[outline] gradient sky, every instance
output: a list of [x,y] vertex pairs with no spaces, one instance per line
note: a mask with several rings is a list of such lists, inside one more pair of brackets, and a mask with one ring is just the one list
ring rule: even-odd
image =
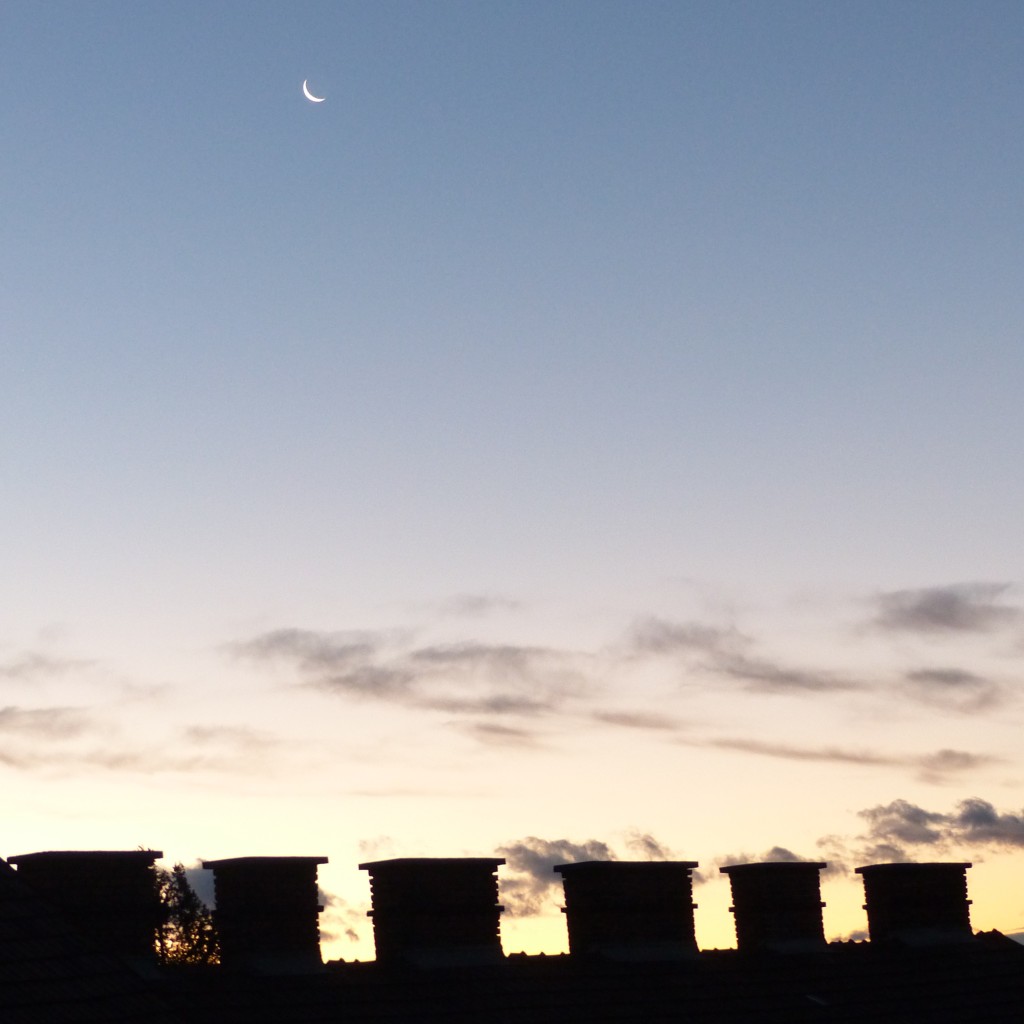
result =
[[[506,948],[560,948],[565,937],[548,866],[581,856],[672,856],[701,862],[697,935],[704,945],[732,945],[727,889],[715,863],[770,854],[827,860],[825,929],[834,938],[865,928],[856,865],[899,858],[968,861],[975,927],[1024,932],[1022,722],[1024,441],[1024,8],[1017,2],[541,2],[205,3],[9,2],[0,14],[0,457],[3,615],[0,619],[0,800],[5,856],[46,849],[158,847],[177,860],[256,854],[326,855],[328,956],[371,956],[367,882],[356,863],[383,856],[505,855]],[[304,78],[325,103],[304,100]]]

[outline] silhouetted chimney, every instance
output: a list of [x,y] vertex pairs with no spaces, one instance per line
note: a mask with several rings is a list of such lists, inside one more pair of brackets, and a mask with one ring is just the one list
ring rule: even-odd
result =
[[503,909],[498,903],[496,869],[506,861],[499,858],[398,858],[360,864],[370,874],[372,909],[367,916],[372,917],[377,960],[382,963],[408,963],[424,966],[499,962],[503,958],[499,930],[499,915]]
[[872,942],[901,941],[910,944],[925,944],[963,941],[972,939],[967,893],[966,870],[972,863],[890,863],[855,868],[863,877],[870,938]]
[[570,953],[574,956],[594,956],[618,960],[642,960],[677,959],[696,954],[691,871],[698,862],[666,861],[586,861],[555,866],[554,871],[562,876]]
[[317,866],[329,862],[327,857],[294,857],[250,856],[202,862],[202,866],[213,871],[216,907],[214,915],[220,942],[222,964],[226,967],[270,973],[301,973],[319,970],[323,967],[319,945],[318,916],[321,910],[317,880]]
[[130,851],[57,851],[32,853],[9,858],[9,862],[16,865],[18,877],[48,901],[78,933],[111,954],[152,963],[155,959],[155,940],[161,914],[154,862],[163,856],[161,851],[134,850]]
[[741,952],[769,950],[780,952],[812,950],[825,947],[821,910],[824,905],[820,898],[820,870],[827,865],[823,863],[793,861],[756,863],[724,866],[720,869],[730,878],[738,948]]

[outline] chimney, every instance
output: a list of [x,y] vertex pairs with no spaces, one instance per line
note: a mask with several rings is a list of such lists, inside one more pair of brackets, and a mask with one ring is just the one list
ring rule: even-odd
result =
[[820,870],[827,865],[823,863],[787,861],[744,864],[724,866],[720,870],[729,876],[731,887],[738,947],[741,952],[753,951],[800,952],[825,948],[821,909],[824,905],[820,898]]
[[427,966],[498,963],[503,959],[499,930],[499,915],[503,908],[498,903],[496,870],[506,860],[498,858],[398,858],[360,864],[359,868],[370,873],[372,908],[368,915],[372,918],[377,961],[385,964],[400,963]]
[[972,938],[967,895],[966,870],[972,863],[890,863],[855,868],[863,877],[870,938],[872,943],[898,941],[910,944],[928,944],[966,941]]
[[596,957],[614,960],[675,960],[697,954],[694,926],[691,871],[698,862],[668,861],[586,861],[555,866],[554,871],[562,876],[570,952],[573,956]]
[[154,863],[164,854],[151,850],[127,851],[56,851],[32,853],[8,858],[17,868],[17,875],[55,908],[76,932],[107,952],[146,964],[155,962],[155,938],[161,915]]
[[216,907],[214,915],[220,942],[222,964],[226,967],[272,974],[310,973],[322,968],[319,940],[318,914],[322,911],[317,883],[317,866],[329,862],[327,857],[293,857],[251,856],[201,862],[203,867],[213,871]]

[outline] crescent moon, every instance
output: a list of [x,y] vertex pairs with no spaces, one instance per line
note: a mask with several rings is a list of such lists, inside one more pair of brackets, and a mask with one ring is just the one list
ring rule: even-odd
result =
[[303,93],[308,100],[314,103],[320,103],[325,101],[326,97],[318,97],[312,94],[309,89],[307,84],[308,80],[304,80],[302,86]]

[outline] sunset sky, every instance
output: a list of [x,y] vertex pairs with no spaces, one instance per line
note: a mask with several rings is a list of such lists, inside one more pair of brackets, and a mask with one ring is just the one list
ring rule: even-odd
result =
[[974,927],[1024,933],[1024,248],[1024,4],[1013,2],[608,2],[604,0],[116,3],[13,0],[0,12],[0,530],[0,812],[4,857],[46,849],[163,849],[169,862],[259,854],[323,855],[325,955],[372,957],[368,881],[358,862],[392,856],[501,856],[506,950],[564,948],[555,863],[592,856],[698,860],[697,937],[704,947],[734,944],[723,862],[772,856],[827,860],[825,926],[830,938],[865,929],[858,865],[899,859],[967,861]]

